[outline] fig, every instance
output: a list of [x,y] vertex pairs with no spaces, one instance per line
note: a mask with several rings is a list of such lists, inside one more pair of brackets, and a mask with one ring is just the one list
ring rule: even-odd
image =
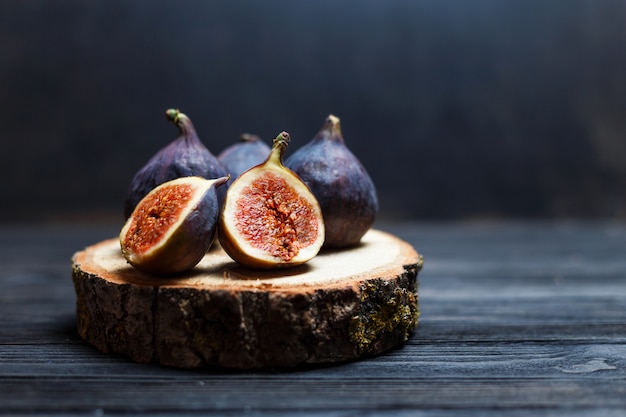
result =
[[216,190],[228,181],[228,176],[210,180],[195,176],[174,179],[159,185],[147,194],[137,205],[125,223],[119,236],[122,254],[133,267],[144,272],[157,275],[169,275],[191,270],[203,258],[215,239],[220,207]]
[[271,148],[256,135],[245,133],[240,136],[240,140],[236,143],[231,145],[223,150],[217,157],[220,162],[225,169],[231,176],[231,182],[244,172],[253,167],[265,161],[271,152]]
[[[125,218],[128,218],[139,201],[147,194],[158,185],[177,178],[191,176],[198,176],[208,179],[222,177],[228,175],[219,161],[200,140],[190,118],[176,109],[168,109],[165,116],[179,128],[179,135],[175,140],[160,150],[137,172],[132,180],[126,195],[124,210]],[[225,195],[225,187],[220,187],[218,194],[221,203]]]
[[218,233],[219,242],[228,255],[241,265],[249,268],[270,269],[301,265],[314,257],[322,247],[324,236],[324,225],[321,209],[315,197],[297,175],[283,165],[282,156],[290,141],[288,132],[282,132],[274,139],[271,153],[265,161],[245,172],[232,182],[227,192],[219,222]]
[[297,150],[285,161],[285,165],[296,173],[311,190],[316,197],[322,210],[325,226],[325,248],[342,248],[356,245],[373,224],[378,210],[378,197],[373,181],[360,161],[346,146],[341,130],[340,119],[332,114],[327,117],[321,129],[312,140]]

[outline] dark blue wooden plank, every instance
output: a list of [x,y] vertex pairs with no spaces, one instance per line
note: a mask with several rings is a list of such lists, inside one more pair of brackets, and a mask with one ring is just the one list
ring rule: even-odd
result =
[[20,413],[121,413],[142,412],[154,415],[207,413],[238,415],[440,415],[575,415],[619,415],[626,407],[626,245],[626,226],[618,223],[544,223],[386,225],[387,229],[410,241],[425,257],[425,265],[420,277],[420,326],[404,347],[378,357],[347,364],[286,372],[230,372],[219,370],[186,371],[149,364],[135,364],[121,357],[104,355],[79,339],[74,328],[74,296],[70,275],[70,254],[89,244],[114,235],[116,227],[18,228],[0,230],[3,266],[0,272],[0,411]]

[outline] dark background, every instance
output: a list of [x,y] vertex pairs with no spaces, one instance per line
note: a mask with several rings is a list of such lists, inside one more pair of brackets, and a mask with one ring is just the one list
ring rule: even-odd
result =
[[258,133],[268,142],[283,129],[292,133],[291,151],[312,138],[330,112],[340,117],[347,144],[368,169],[377,186],[381,203],[380,219],[571,218],[626,218],[626,1],[616,0],[510,0],[379,0],[261,1],[257,0],[165,1],[14,0],[0,2],[0,163],[2,178],[2,222],[28,221],[105,220],[121,221],[123,200],[130,178],[154,152],[178,136],[175,127],[165,120],[164,110],[176,106],[191,117],[204,143],[216,154],[246,132]]

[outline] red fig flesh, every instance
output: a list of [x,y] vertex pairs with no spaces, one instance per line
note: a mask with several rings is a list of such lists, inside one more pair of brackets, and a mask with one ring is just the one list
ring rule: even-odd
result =
[[183,177],[160,184],[144,197],[137,205],[126,222],[120,233],[120,242],[122,254],[131,265],[140,270],[151,274],[166,275],[188,271],[194,267],[204,256],[215,239],[220,208],[216,188],[226,183],[228,176],[210,180],[198,177]]
[[264,163],[256,166],[245,172],[231,184],[227,193],[219,224],[218,233],[220,242],[225,251],[236,261],[242,265],[253,268],[276,268],[299,265],[313,258],[319,251],[323,243],[324,235],[324,225],[321,210],[317,201],[306,185],[290,170],[282,165],[282,155],[290,139],[287,133],[283,132],[275,139],[271,154]]

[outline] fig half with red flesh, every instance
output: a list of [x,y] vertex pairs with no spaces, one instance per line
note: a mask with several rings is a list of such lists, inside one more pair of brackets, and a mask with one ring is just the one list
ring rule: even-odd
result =
[[137,269],[150,274],[167,275],[184,272],[192,269],[202,259],[215,239],[220,206],[216,188],[228,182],[229,176],[211,180],[195,176],[180,178],[163,183],[148,193],[137,205],[121,230],[120,237],[121,251],[128,262]]
[[241,265],[251,268],[269,269],[293,266],[303,264],[316,256],[323,244],[325,234],[322,213],[318,202],[309,189],[295,173],[284,166],[282,162],[282,156],[289,143],[290,139],[288,132],[283,132],[274,139],[272,150],[266,161],[241,174],[229,187],[220,218],[218,232],[220,244],[229,256]]

